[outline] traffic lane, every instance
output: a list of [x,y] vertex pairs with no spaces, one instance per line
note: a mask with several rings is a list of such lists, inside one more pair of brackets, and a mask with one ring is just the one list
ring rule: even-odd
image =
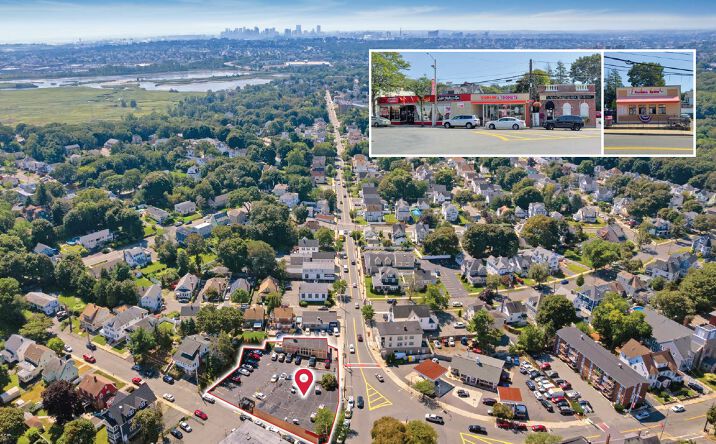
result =
[[686,156],[695,155],[693,136],[649,135],[627,134],[604,134],[604,144],[605,154],[615,155],[626,154],[631,154],[643,156],[681,155]]
[[393,156],[397,155],[412,156],[451,156],[529,155],[556,156],[569,156],[573,155],[596,156],[601,154],[601,134],[598,130],[590,129],[577,132],[569,131],[548,131],[539,129],[513,130],[477,130],[407,127],[388,127],[384,128],[373,128],[371,132],[371,156]]

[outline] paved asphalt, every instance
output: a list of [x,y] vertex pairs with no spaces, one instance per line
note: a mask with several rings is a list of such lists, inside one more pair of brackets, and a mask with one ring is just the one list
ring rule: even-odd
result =
[[562,129],[550,131],[539,128],[512,130],[464,129],[460,128],[396,127],[370,128],[371,156],[507,156],[601,156],[601,130],[594,128],[584,129],[578,132]]
[[604,139],[605,155],[610,156],[628,155],[653,156],[679,155],[684,156],[694,155],[693,140],[692,136],[621,134],[605,134]]

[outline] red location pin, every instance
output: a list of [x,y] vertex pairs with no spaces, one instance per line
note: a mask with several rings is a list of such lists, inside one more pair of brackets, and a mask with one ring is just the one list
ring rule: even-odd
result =
[[297,387],[302,394],[303,397],[305,397],[311,388],[313,384],[314,380],[314,375],[312,371],[308,369],[303,368],[298,370],[294,372],[293,378]]

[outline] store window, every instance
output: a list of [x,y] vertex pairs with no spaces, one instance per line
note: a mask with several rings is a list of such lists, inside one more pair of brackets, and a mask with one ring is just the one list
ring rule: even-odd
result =
[[639,105],[639,115],[646,115],[647,113],[647,109],[646,105]]
[[572,108],[570,103],[564,103],[563,106],[562,115],[571,115],[572,113]]
[[650,105],[649,110],[649,114],[655,115],[656,113],[656,105]]
[[589,105],[586,103],[581,103],[580,106],[580,116],[585,117],[589,117],[590,112],[589,111]]
[[637,111],[636,106],[629,106],[629,109],[628,114],[630,115],[634,115],[638,114],[635,112]]
[[658,105],[658,114],[666,115],[666,106],[662,104]]

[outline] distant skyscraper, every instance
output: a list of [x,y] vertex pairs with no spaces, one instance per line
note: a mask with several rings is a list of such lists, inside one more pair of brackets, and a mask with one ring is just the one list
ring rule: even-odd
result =
[[299,23],[295,28],[295,32],[297,35],[301,35],[302,33],[301,25]]
[[319,34],[321,33],[321,25],[317,25],[316,28],[316,33]]
[[289,28],[285,28],[284,31],[284,36],[290,36],[291,34],[291,30]]

